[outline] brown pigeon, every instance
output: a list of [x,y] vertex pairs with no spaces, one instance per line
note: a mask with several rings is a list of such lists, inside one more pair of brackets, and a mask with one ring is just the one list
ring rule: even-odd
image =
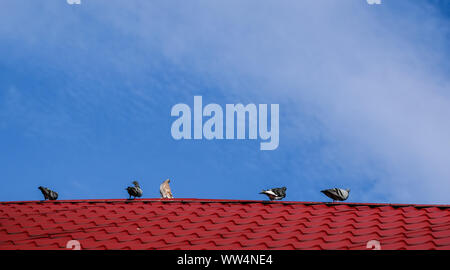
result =
[[174,198],[171,191],[169,183],[170,183],[170,179],[166,179],[160,186],[160,190],[161,198],[165,198],[172,199]]

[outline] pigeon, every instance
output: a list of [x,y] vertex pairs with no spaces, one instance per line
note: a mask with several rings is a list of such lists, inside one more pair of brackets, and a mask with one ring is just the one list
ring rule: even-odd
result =
[[133,181],[134,187],[127,187],[126,190],[127,190],[129,195],[130,195],[129,199],[131,199],[132,195],[134,198],[132,199],[135,199],[137,197],[141,197],[143,194],[143,192],[139,185],[140,184],[136,181]]
[[160,190],[161,198],[164,198],[173,199],[173,196],[169,185],[170,181],[170,179],[166,179],[160,186]]
[[321,192],[323,193],[330,198],[333,199],[333,202],[338,201],[345,201],[349,196],[350,189],[346,189],[335,188],[331,189],[323,190]]
[[47,188],[40,186],[38,188],[42,193],[44,196],[44,200],[57,200],[58,196],[58,193]]
[[283,188],[274,188],[266,190],[264,190],[258,194],[264,194],[268,196],[270,200],[280,200],[286,197],[286,187],[281,187]]

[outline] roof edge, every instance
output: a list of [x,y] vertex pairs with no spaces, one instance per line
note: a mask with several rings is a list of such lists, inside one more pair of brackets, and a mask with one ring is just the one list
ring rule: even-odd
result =
[[426,208],[431,207],[446,208],[450,208],[450,205],[446,204],[410,204],[388,203],[364,203],[342,202],[317,202],[295,201],[276,201],[254,200],[221,199],[209,199],[187,198],[168,199],[152,198],[144,198],[142,199],[136,199],[132,200],[124,199],[87,199],[69,200],[43,201],[10,201],[0,202],[0,205],[11,204],[27,204],[31,203],[50,204],[79,203],[131,203],[135,202],[146,203],[158,202],[169,203],[224,203],[249,204],[256,203],[290,205],[338,205],[359,206],[380,207],[384,206],[399,207],[405,207]]

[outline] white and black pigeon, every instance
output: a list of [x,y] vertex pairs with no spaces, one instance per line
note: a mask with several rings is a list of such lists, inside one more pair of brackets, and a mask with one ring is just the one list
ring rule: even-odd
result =
[[270,200],[280,200],[286,197],[286,187],[281,187],[283,188],[274,188],[266,190],[264,190],[258,194],[264,194],[268,196]]
[[130,200],[133,195],[134,199],[133,197],[134,200],[136,197],[141,197],[143,194],[143,192],[139,185],[140,184],[136,181],[133,181],[134,186],[130,187],[127,187],[126,190],[127,190],[130,197],[129,198]]
[[58,196],[58,193],[47,188],[40,186],[38,188],[42,193],[44,196],[44,200],[57,200]]
[[350,189],[346,189],[334,188],[333,189],[329,189],[323,190],[321,192],[334,201],[332,202],[339,201],[344,201],[349,197]]

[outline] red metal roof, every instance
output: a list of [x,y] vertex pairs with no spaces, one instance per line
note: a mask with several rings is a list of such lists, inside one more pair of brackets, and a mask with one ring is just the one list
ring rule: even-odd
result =
[[133,201],[121,200],[95,200],[4,202],[0,203],[0,249],[65,249],[69,240],[77,240],[83,249],[251,249],[367,249],[367,243],[374,243],[382,249],[450,249],[450,205],[357,204],[351,203],[274,202],[226,200],[180,199],[166,200],[154,199],[138,199]]

